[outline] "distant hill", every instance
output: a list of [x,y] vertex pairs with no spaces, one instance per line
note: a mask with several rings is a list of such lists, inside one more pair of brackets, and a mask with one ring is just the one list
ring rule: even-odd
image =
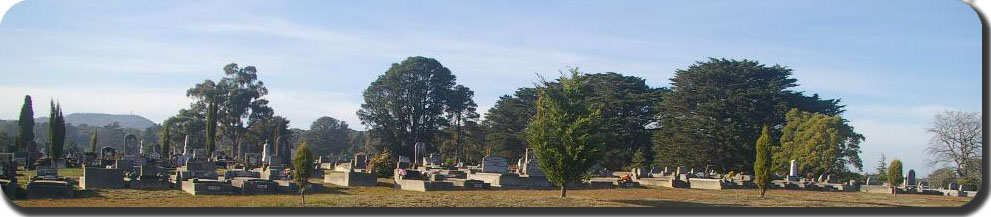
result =
[[[84,124],[92,126],[103,126],[111,124],[115,122],[119,123],[122,128],[130,128],[142,130],[154,125],[155,123],[150,120],[140,116],[136,115],[101,114],[97,113],[73,113],[65,116],[66,123],[67,123],[77,126]],[[48,121],[48,116],[35,118],[37,123],[44,123]]]

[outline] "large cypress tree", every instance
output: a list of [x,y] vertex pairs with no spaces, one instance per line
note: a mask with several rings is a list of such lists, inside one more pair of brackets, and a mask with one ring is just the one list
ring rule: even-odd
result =
[[167,159],[170,157],[171,153],[171,142],[170,127],[171,126],[162,124],[164,125],[162,131],[160,135],[161,149],[161,155],[163,159]]
[[535,152],[540,167],[549,181],[561,187],[561,198],[566,197],[567,185],[579,183],[588,172],[590,168],[601,160],[604,147],[604,140],[601,135],[602,118],[599,106],[592,104],[588,97],[590,90],[576,69],[571,69],[571,77],[563,77],[559,79],[560,85],[550,85],[545,81],[543,86],[538,88],[537,113],[535,119],[531,121],[526,130],[527,140]]
[[54,101],[51,104],[51,111],[49,119],[49,143],[48,152],[50,160],[53,166],[57,166],[56,163],[57,161],[62,155],[65,142],[65,124],[63,115],[61,109],[60,105],[56,105]]
[[[606,146],[601,166],[616,170],[629,166],[633,159],[630,153],[640,150],[646,159],[653,160],[654,154],[651,145],[651,137],[653,130],[647,127],[656,121],[657,107],[663,93],[669,91],[665,88],[654,88],[647,85],[645,79],[613,72],[586,74],[580,75],[585,79],[590,90],[590,100],[600,104],[603,121],[603,131],[611,132],[604,137]],[[536,113],[537,92],[534,87],[519,88],[514,94],[501,96],[494,106],[486,112],[483,123],[486,127],[485,141],[487,146],[500,155],[514,159],[520,157],[528,146],[523,130]],[[652,161],[648,161],[643,167],[650,166]],[[559,85],[554,81],[548,85]]]
[[98,128],[94,128],[94,130],[90,138],[90,152],[95,153],[97,152],[98,140]]
[[816,95],[808,96],[788,89],[797,86],[796,79],[791,78],[792,70],[786,67],[777,65],[769,66],[750,60],[732,60],[711,58],[707,61],[697,63],[684,70],[677,70],[673,78],[671,91],[663,95],[663,101],[659,104],[658,129],[653,138],[656,154],[656,163],[663,166],[686,166],[700,168],[712,165],[723,171],[752,171],[756,155],[754,143],[766,123],[771,129],[772,142],[779,134],[778,130],[785,121],[784,116],[791,108],[830,115],[837,115],[843,111],[843,106],[838,105],[839,100],[822,100]]
[[765,194],[769,188],[771,183],[772,156],[771,147],[771,136],[768,127],[765,125],[762,129],[761,135],[756,143],[757,156],[754,165],[754,169],[755,181],[759,189],[760,197],[764,198]]
[[216,146],[216,135],[218,106],[216,100],[212,99],[209,103],[207,110],[206,119],[206,141],[205,145],[209,156],[212,156],[214,150]]
[[505,95],[500,97],[492,108],[488,110],[482,123],[484,125],[485,147],[494,154],[512,159],[519,158],[525,151],[529,145],[526,140],[525,130],[529,122],[536,114],[537,89],[532,87],[518,89],[511,95]]
[[455,85],[456,78],[450,71],[435,59],[417,56],[408,58],[400,63],[393,64],[388,70],[369,85],[363,92],[364,102],[357,113],[363,124],[367,126],[372,136],[386,144],[390,144],[393,153],[399,156],[407,156],[412,157],[414,153],[414,144],[421,142],[428,145],[426,151],[436,151],[436,138],[439,133],[439,128],[448,123],[444,116],[444,110],[448,104],[447,98]]
[[26,152],[27,146],[35,139],[34,128],[35,124],[33,114],[32,100],[29,95],[25,95],[24,102],[21,109],[19,118],[18,123],[19,128],[16,137],[17,137],[16,146],[16,151],[21,152]]

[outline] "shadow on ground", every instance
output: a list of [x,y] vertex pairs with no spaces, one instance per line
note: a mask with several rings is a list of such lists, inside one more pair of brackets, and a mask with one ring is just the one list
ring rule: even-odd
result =
[[915,206],[910,206],[895,204],[882,203],[872,202],[860,201],[854,202],[848,201],[828,200],[810,199],[809,199],[805,201],[809,201],[822,202],[834,203],[853,204],[862,206],[863,205],[874,205],[878,206],[897,207],[913,207]]
[[726,204],[706,203],[702,203],[682,201],[662,200],[616,200],[612,202],[615,202],[636,205],[654,207],[736,207],[737,205]]

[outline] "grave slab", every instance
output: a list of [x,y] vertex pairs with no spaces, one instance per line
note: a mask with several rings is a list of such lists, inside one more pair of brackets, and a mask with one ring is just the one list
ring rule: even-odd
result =
[[231,179],[231,184],[234,191],[239,193],[248,195],[257,194],[276,194],[279,186],[276,182],[270,180],[266,180],[258,178],[244,177],[236,177]]
[[222,182],[218,180],[198,179],[190,179],[188,180],[182,181],[182,185],[181,189],[186,192],[193,195],[229,195],[234,193],[233,188],[230,183]]
[[85,167],[83,170],[83,175],[79,179],[79,187],[82,189],[117,189],[125,187],[124,178],[124,171],[121,169],[112,169],[93,167]]
[[377,186],[377,177],[373,174],[369,173],[349,172],[345,172],[341,173],[328,173],[324,175],[324,182],[340,186],[350,187],[365,186]]

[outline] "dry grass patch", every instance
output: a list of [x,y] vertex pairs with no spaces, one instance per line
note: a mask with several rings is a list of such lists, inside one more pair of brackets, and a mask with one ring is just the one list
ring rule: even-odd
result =
[[[824,192],[781,190],[768,191],[767,198],[760,199],[756,190],[737,189],[733,190],[710,190],[653,188],[568,190],[568,198],[558,198],[559,190],[503,190],[415,192],[392,189],[390,179],[379,179],[380,186],[348,188],[325,184],[320,192],[308,193],[306,199],[308,207],[631,207],[665,207],[776,206],[819,207],[944,207],[963,206],[973,198],[950,197],[927,195],[891,195],[854,192]],[[27,207],[69,206],[74,207],[294,207],[299,205],[299,195],[263,195],[193,196],[178,190],[151,190],[109,189],[90,192],[84,198],[36,200],[15,200],[15,204]],[[310,182],[321,183],[322,179],[314,177]]]

